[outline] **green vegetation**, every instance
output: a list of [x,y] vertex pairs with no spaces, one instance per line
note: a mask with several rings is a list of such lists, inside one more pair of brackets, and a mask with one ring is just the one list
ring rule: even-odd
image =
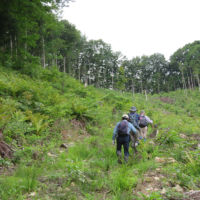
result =
[[[200,186],[200,138],[199,134],[200,126],[199,58],[200,42],[196,41],[179,49],[166,61],[163,55],[158,53],[149,56],[135,57],[128,61],[120,52],[113,52],[110,45],[101,40],[87,40],[74,25],[65,20],[61,20],[59,15],[62,8],[69,1],[61,0],[12,0],[8,1],[0,1],[0,142],[0,199],[4,200],[21,199],[41,199],[103,199],[124,200],[182,199],[188,194],[184,193],[191,190],[199,190]],[[154,121],[154,128],[148,126],[148,135],[147,142],[141,141],[137,149],[137,154],[130,149],[130,160],[128,164],[119,165],[117,161],[116,150],[111,141],[114,126],[133,105],[139,110],[145,110],[146,115]]]
[[[134,57],[129,60],[120,52],[114,52],[110,44],[105,43],[103,40],[89,40],[72,24],[66,20],[61,20],[61,14],[62,8],[68,4],[71,0],[8,0],[10,1],[2,0],[0,4],[0,65],[17,70],[33,78],[40,78],[41,68],[51,70],[55,72],[51,74],[43,74],[47,80],[55,81],[57,70],[64,72],[63,77],[68,74],[86,85],[93,85],[98,88],[114,89],[117,90],[144,94],[145,91],[151,94],[173,91],[184,89],[185,95],[189,97],[187,93],[187,89],[192,90],[196,87],[200,87],[199,75],[200,41],[195,41],[192,43],[188,44],[174,52],[168,62],[163,55],[158,53],[148,56]],[[16,87],[16,83],[11,84],[13,95],[17,95],[21,91]],[[62,84],[54,84],[54,87],[60,87],[61,92],[63,87],[67,82],[63,81]],[[57,101],[56,97],[52,94],[52,101]],[[78,90],[77,93],[82,93]],[[87,95],[83,93],[80,95]]]
[[[180,94],[184,95],[184,91],[150,96],[147,102],[144,95],[136,94],[133,98],[131,93],[125,92],[122,97],[120,92],[110,90],[96,89],[92,86],[85,87],[70,76],[65,76],[55,69],[51,71],[40,69],[40,76],[33,79],[28,76],[4,67],[0,67],[1,99],[0,107],[1,127],[4,140],[13,151],[13,156],[6,157],[0,159],[1,171],[0,199],[24,199],[29,197],[33,199],[113,199],[159,199],[182,198],[184,194],[173,189],[178,184],[184,191],[195,190],[199,189],[200,179],[199,175],[200,169],[198,144],[199,138],[199,120],[198,115],[188,115],[193,110],[185,111],[184,104],[174,102],[181,101]],[[133,104],[139,110],[145,109],[146,113],[154,122],[154,129],[149,126],[147,143],[140,142],[136,156],[130,148],[130,163],[121,165],[118,164],[115,149],[111,143],[111,139],[114,126],[121,119],[121,115],[129,110]],[[197,98],[198,91],[188,91],[192,98]],[[184,103],[191,102],[198,107],[198,101],[192,101],[184,97]],[[169,101],[173,100],[173,105],[163,101],[164,97]],[[164,159],[164,163],[156,161],[156,157]],[[161,195],[160,191],[166,188],[166,193]],[[59,148],[64,143],[69,147],[65,148]],[[54,77],[52,82],[48,77]],[[173,158],[177,162],[170,162]],[[160,180],[153,180],[156,176]],[[153,184],[152,189],[148,187]]]

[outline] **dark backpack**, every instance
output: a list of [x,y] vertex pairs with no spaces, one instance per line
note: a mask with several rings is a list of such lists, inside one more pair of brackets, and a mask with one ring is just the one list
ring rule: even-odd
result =
[[145,117],[146,116],[140,116],[139,126],[142,127],[142,128],[147,126],[148,125],[146,120]]
[[126,121],[121,121],[119,124],[117,131],[118,132],[118,136],[123,137],[127,136],[128,134],[128,122]]
[[129,112],[128,117],[129,115],[129,121],[134,127],[138,127],[137,123],[136,122],[136,116],[135,118],[136,113],[135,112],[132,116]]

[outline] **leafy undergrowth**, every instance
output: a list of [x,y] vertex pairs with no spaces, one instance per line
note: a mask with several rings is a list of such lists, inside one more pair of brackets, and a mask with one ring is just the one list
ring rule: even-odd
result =
[[[184,199],[187,191],[200,189],[200,161],[198,144],[200,139],[199,130],[200,119],[196,115],[195,117],[184,115],[188,113],[176,112],[177,108],[173,104],[161,103],[157,96],[150,96],[147,102],[144,96],[136,94],[133,98],[132,94],[124,93],[122,97],[120,92],[85,87],[73,79],[55,70],[41,70],[39,75],[33,79],[25,75],[0,67],[0,128],[3,134],[3,139],[13,151],[11,158],[0,158],[0,167],[0,199],[83,199],[142,199]],[[136,154],[130,149],[130,160],[128,164],[119,165],[117,161],[116,148],[111,142],[112,133],[115,125],[121,118],[122,114],[127,112],[134,105],[139,110],[145,109],[146,113],[154,122],[154,129],[149,126],[147,142],[141,141]],[[171,98],[175,98],[171,94],[167,94]],[[177,185],[180,187],[178,191]]]

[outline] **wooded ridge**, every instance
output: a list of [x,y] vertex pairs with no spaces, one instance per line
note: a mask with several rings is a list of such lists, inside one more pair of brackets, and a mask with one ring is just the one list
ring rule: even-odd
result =
[[[200,41],[196,41],[181,48],[174,52],[168,62],[165,58],[163,54],[157,53],[149,56],[145,55],[138,57],[134,57],[129,60],[120,52],[114,52],[110,45],[101,40],[89,40],[72,24],[66,20],[60,20],[60,13],[63,6],[67,6],[69,1],[59,0],[23,0],[10,0],[8,1],[4,0],[0,2],[0,24],[1,28],[0,35],[0,58],[4,66],[11,67],[17,70],[24,70],[28,68],[35,68],[39,66],[50,69],[55,66],[62,72],[66,73],[83,82],[85,86],[89,85],[93,85],[98,88],[109,88],[117,90],[124,90],[135,93],[143,93],[145,89],[149,93],[158,93],[170,91],[174,91],[178,89],[188,89],[193,90],[196,85],[200,88],[199,77]],[[118,79],[120,75],[119,67],[123,65],[125,80],[122,84],[123,88],[119,86]]]

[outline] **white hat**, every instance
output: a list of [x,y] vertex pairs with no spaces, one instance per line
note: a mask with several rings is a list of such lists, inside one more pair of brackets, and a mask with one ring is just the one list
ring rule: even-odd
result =
[[123,114],[122,117],[123,118],[129,119],[127,118],[129,118],[127,114]]

